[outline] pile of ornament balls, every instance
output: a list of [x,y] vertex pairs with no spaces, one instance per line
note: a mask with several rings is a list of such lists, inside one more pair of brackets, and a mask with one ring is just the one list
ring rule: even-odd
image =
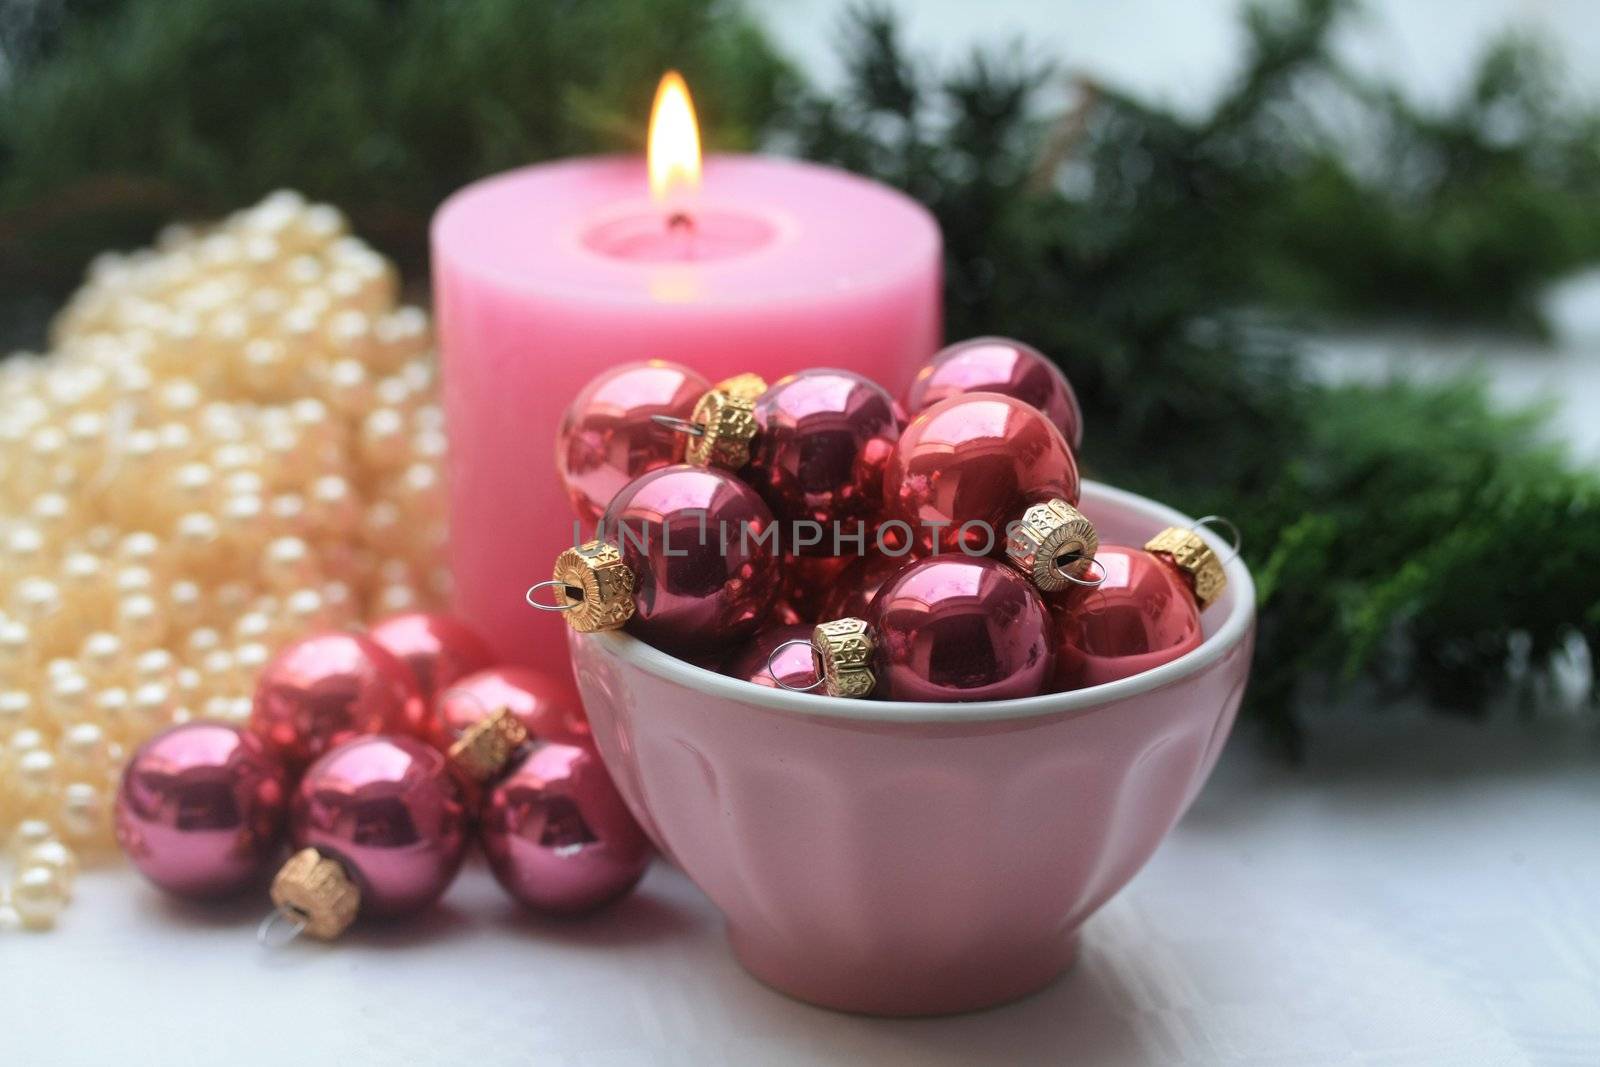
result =
[[259,675],[248,727],[197,721],[170,728],[139,747],[125,770],[115,805],[116,838],[132,863],[156,885],[179,896],[206,899],[266,888],[275,907],[273,940],[302,933],[331,940],[359,917],[390,918],[413,915],[433,905],[453,881],[474,838],[479,841],[495,877],[513,898],[551,914],[585,911],[623,896],[641,879],[653,852],[631,816],[594,749],[587,723],[564,682],[525,668],[498,665],[485,642],[461,621],[441,614],[409,613],[384,620],[366,632],[316,633],[286,645]]
[[562,612],[575,631],[621,629],[675,656],[759,685],[854,698],[941,702],[1015,699],[1112,682],[1175,659],[1202,643],[1201,611],[1223,590],[1223,564],[1194,529],[1168,528],[1143,546],[1101,544],[1091,518],[1079,511],[1081,411],[1067,378],[1047,356],[1019,341],[985,336],[942,349],[917,373],[901,403],[875,382],[846,370],[810,368],[769,383],[750,373],[713,384],[689,367],[654,360],[619,366],[598,376],[572,401],[558,432],[557,465],[577,515],[593,538],[559,554],[552,577],[527,591],[532,606]]

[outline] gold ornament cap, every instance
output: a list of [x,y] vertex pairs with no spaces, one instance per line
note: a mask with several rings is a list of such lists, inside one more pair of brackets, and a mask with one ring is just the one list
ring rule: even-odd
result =
[[877,682],[871,667],[876,645],[869,626],[864,620],[848,617],[816,625],[810,642],[820,664],[825,692],[830,696],[848,698],[865,698],[870,696]]
[[469,726],[448,750],[448,756],[457,768],[476,782],[483,783],[498,774],[518,748],[528,739],[528,730],[507,708],[503,707]]
[[1071,584],[1074,577],[1081,577],[1098,550],[1098,535],[1093,523],[1076,508],[1062,499],[1057,498],[1028,508],[1019,522],[1014,523],[1007,537],[1006,553],[1008,560],[1041,590],[1047,592],[1059,590]]
[[723,380],[717,383],[713,388],[736,397],[747,399],[753,402],[768,390],[768,383],[759,375],[747,372]]
[[304,933],[322,940],[335,940],[354,920],[359,910],[360,890],[350,878],[340,862],[309,847],[294,854],[277,872],[270,887],[271,899],[279,911],[304,921]]
[[1223,592],[1227,585],[1226,573],[1221,561],[1205,540],[1195,530],[1169,526],[1145,543],[1144,550],[1168,559],[1186,575],[1192,587],[1199,608],[1203,611]]
[[[765,390],[765,382],[753,375],[742,375],[719,384],[700,398],[688,419],[695,431],[685,438],[684,462],[697,466],[737,471],[748,465],[757,428],[754,411],[756,398]],[[761,391],[752,391],[755,383],[761,383]]]
[[581,632],[593,632],[621,628],[634,613],[633,595],[635,578],[617,546],[605,541],[594,540],[562,552],[555,561],[552,580],[558,605],[572,629]]

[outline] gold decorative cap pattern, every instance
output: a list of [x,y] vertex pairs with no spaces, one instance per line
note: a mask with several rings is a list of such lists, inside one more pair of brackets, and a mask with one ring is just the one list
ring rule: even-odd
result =
[[[684,458],[687,463],[703,467],[713,466],[732,471],[739,470],[749,464],[752,443],[758,429],[754,413],[756,394],[748,393],[749,384],[731,379],[703,394],[688,419],[698,431],[685,437]],[[731,382],[738,392],[726,388]]]
[[564,551],[558,556],[553,569],[556,597],[570,626],[580,632],[593,632],[621,628],[633,614],[634,574],[624,561],[620,549],[611,543],[595,540]]
[[335,940],[354,920],[359,910],[360,890],[348,876],[340,862],[308,847],[294,854],[277,872],[270,887],[271,899],[277,908],[304,921],[304,932],[321,940]]
[[529,737],[524,725],[507,708],[503,707],[468,727],[449,749],[448,756],[458,769],[475,781],[482,783],[497,775],[514,753]]
[[830,697],[863,698],[870,696],[877,682],[871,667],[875,645],[868,623],[858,618],[844,618],[817,625],[813,630],[812,647],[820,662],[825,691]]
[[1070,585],[1070,576],[1081,576],[1098,549],[1098,534],[1092,522],[1072,505],[1058,498],[1028,508],[1020,521],[1011,527],[1006,546],[1007,559],[1043,591],[1055,591]]
[[1187,575],[1193,589],[1199,608],[1203,611],[1225,590],[1227,582],[1225,570],[1221,562],[1204,539],[1194,530],[1176,527],[1168,527],[1144,544],[1145,550],[1168,559]]
[[754,401],[767,391],[768,383],[759,375],[747,372],[723,380],[715,385],[714,389],[738,397]]

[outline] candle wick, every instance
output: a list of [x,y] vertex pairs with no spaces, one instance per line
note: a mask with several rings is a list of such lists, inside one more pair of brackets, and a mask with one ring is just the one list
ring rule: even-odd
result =
[[696,259],[696,228],[693,218],[685,211],[679,210],[671,213],[667,219],[667,230],[678,247],[680,258],[687,260]]

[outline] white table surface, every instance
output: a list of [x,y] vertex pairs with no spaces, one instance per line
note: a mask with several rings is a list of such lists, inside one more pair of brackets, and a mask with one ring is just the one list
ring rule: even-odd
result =
[[171,904],[124,869],[86,874],[77,901],[55,934],[0,936],[0,1063],[45,1067],[56,1063],[177,1064],[427,1063],[494,1064],[748,1064],[1191,1063],[1217,1064],[1600,1063],[1600,748],[1592,729],[1544,731],[1434,723],[1367,727],[1347,736],[1319,730],[1309,767],[1291,768],[1238,737],[1198,803],[1131,886],[1089,922],[1080,963],[1049,989],[1008,1007],[951,1019],[886,1021],[825,1012],[789,1000],[746,977],[725,949],[717,915],[680,873],[658,864],[632,899],[593,919],[555,924],[519,913],[475,865],[427,920],[273,952],[253,943],[258,901],[209,909]]

